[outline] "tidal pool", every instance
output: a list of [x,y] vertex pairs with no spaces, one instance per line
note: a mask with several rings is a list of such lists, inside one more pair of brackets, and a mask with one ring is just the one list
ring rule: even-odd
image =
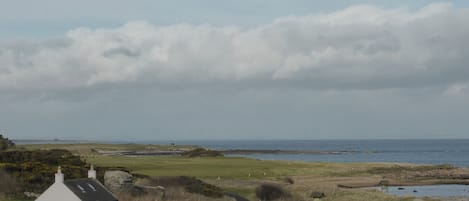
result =
[[371,189],[377,189],[390,194],[401,196],[409,196],[422,197],[426,196],[433,197],[450,197],[454,196],[461,197],[469,197],[469,185],[425,185],[423,186],[401,186],[379,187],[368,188]]

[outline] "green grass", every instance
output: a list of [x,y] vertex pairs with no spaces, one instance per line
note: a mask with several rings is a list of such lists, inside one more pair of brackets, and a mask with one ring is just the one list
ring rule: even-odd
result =
[[131,170],[135,173],[151,176],[177,176],[181,175],[194,176],[201,178],[216,178],[220,177],[224,179],[246,179],[259,178],[280,179],[285,176],[295,176],[302,175],[315,176],[344,177],[370,175],[375,173],[367,171],[372,168],[383,169],[391,168],[392,164],[372,163],[346,163],[312,162],[267,161],[236,157],[214,157],[194,158],[171,156],[143,156],[139,157],[123,156],[108,156],[99,154],[94,150],[111,151],[174,150],[184,150],[196,148],[198,146],[186,145],[179,145],[175,146],[167,145],[122,144],[36,144],[32,145],[24,145],[18,146],[18,149],[34,150],[41,149],[66,149],[74,153],[79,155],[88,162],[97,166],[110,167],[123,167]]
[[[332,180],[337,177],[349,177],[362,176],[367,174],[365,170],[378,167],[391,167],[391,164],[373,163],[346,163],[312,162],[270,161],[265,161],[245,158],[225,157],[194,158],[176,157],[147,156],[143,157],[110,156],[95,155],[91,156],[84,156],[87,162],[106,167],[122,166],[131,170],[135,173],[147,175],[152,177],[165,176],[178,176],[182,175],[193,176],[204,179],[211,179],[216,182],[219,176],[221,180],[220,186],[227,191],[239,194],[252,200],[256,200],[254,190],[257,182],[261,183],[266,182],[277,182],[282,183],[282,179],[287,176],[315,178],[305,183],[304,181],[294,185],[289,185],[288,190],[301,199],[308,197],[310,192],[316,188],[310,185],[315,183],[317,178],[329,178]],[[325,200],[364,201],[380,200],[395,201],[408,201],[409,199],[386,195],[380,192],[373,192],[346,190],[337,189],[335,185],[331,185],[326,182],[326,186],[319,185],[323,191],[327,192],[328,198]],[[244,180],[248,182],[252,181],[251,186],[244,186],[243,182],[237,183],[236,180]],[[232,181],[225,185],[223,181]]]
[[193,158],[158,156],[133,157],[122,156],[108,156],[96,155],[92,156],[83,156],[87,162],[98,166],[111,167],[124,167],[129,169],[136,173],[142,174],[154,177],[157,176],[177,176],[181,175],[190,176],[195,176],[201,178],[216,178],[220,177],[224,179],[279,178],[286,176],[297,175],[322,176],[331,176],[340,172],[349,172],[352,168],[363,168],[381,166],[385,165],[361,163],[363,164],[350,164],[328,163],[314,162],[316,163],[300,162],[274,161],[265,161],[245,158],[225,157]]
[[90,154],[94,153],[94,150],[115,151],[134,151],[149,150],[153,151],[157,150],[160,151],[179,150],[183,150],[196,148],[198,146],[188,145],[174,145],[176,146],[168,145],[156,145],[134,144],[109,144],[89,143],[84,144],[38,144],[22,145],[18,145],[16,149],[36,150],[41,149],[65,149],[77,154],[84,155]]

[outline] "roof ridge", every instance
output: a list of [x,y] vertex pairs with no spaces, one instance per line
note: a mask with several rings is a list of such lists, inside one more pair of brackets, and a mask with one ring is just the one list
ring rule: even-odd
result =
[[68,180],[64,182],[65,186],[70,190],[83,201],[94,201],[98,200],[105,201],[116,201],[118,200],[116,196],[105,187],[99,180],[92,178],[80,178],[78,179]]

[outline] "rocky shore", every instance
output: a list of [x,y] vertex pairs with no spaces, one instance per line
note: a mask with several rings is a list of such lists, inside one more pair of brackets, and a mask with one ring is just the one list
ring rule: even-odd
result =
[[376,168],[368,171],[367,173],[379,174],[383,177],[372,180],[352,181],[348,181],[337,185],[342,188],[359,188],[368,187],[391,186],[406,186],[429,185],[454,184],[469,185],[469,169],[465,168],[460,168],[447,165],[433,166],[412,166],[406,165],[400,166],[396,166],[389,168]]
[[326,155],[331,154],[341,154],[362,153],[373,153],[371,152],[351,151],[329,151],[309,150],[273,150],[263,149],[265,150],[259,149],[233,149],[229,150],[218,150],[221,152],[225,154],[226,155],[240,155],[261,154],[293,154],[291,155],[298,154],[315,154],[319,155],[322,154]]
[[[308,150],[272,150],[250,149],[233,149],[229,150],[215,150],[225,155],[242,155],[265,154],[282,154],[299,155],[304,154],[325,155],[351,154],[354,153],[370,153],[372,152],[349,151],[330,151]],[[189,150],[187,149],[182,150],[181,148],[176,150],[96,150],[99,154],[113,156],[120,156],[118,155],[127,156],[163,156],[180,155]]]

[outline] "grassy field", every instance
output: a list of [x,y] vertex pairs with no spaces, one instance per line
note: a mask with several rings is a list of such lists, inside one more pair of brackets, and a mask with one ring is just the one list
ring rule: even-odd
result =
[[149,150],[155,151],[182,150],[192,149],[196,146],[186,145],[152,145],[130,144],[40,144],[36,145],[23,145],[17,148],[22,149],[32,150],[39,149],[67,149],[80,156],[89,163],[99,166],[112,167],[120,166],[130,169],[135,173],[144,174],[150,176],[175,176],[179,175],[194,176],[207,179],[220,177],[228,179],[279,178],[279,177],[300,175],[331,176],[356,176],[361,170],[365,170],[372,167],[390,167],[392,164],[376,163],[328,163],[314,162],[268,161],[236,157],[220,157],[190,158],[174,156],[143,156],[139,157],[129,156],[112,156],[99,154],[95,150],[114,151],[126,151]]
[[[255,200],[254,188],[263,183],[274,183],[287,189],[295,195],[302,199],[309,196],[308,194],[313,190],[319,190],[327,193],[329,196],[326,200],[363,201],[370,200],[387,200],[391,201],[398,200],[414,200],[410,198],[399,198],[386,195],[380,192],[373,192],[361,190],[346,190],[337,188],[336,182],[342,182],[362,180],[373,180],[373,182],[378,182],[380,177],[365,172],[370,168],[379,167],[390,167],[390,164],[374,163],[321,163],[277,161],[264,161],[252,159],[223,157],[211,158],[155,157],[100,156],[89,156],[85,159],[91,163],[101,166],[111,167],[122,166],[130,169],[135,173],[144,174],[152,177],[165,176],[178,176],[183,175],[201,178],[208,182],[222,187],[228,191],[235,192],[251,199]],[[287,177],[293,178],[295,184],[288,184],[282,180]]]
[[96,156],[83,156],[87,162],[101,166],[111,167],[120,166],[126,167],[130,169],[134,172],[151,176],[175,176],[179,175],[194,176],[202,178],[216,178],[220,177],[226,179],[270,178],[271,179],[286,176],[310,175],[325,176],[332,176],[340,174],[346,174],[352,170],[363,169],[368,167],[387,166],[382,164],[354,164],[322,163],[291,162],[283,161],[265,161],[243,158],[220,157],[210,158],[194,158],[172,157],[163,156],[157,157],[146,156],[146,157],[108,156],[94,155]]
[[[235,192],[255,201],[255,196],[254,189],[259,185],[263,183],[273,183],[281,186],[291,192],[298,200],[307,198],[312,191],[320,191],[324,192],[329,196],[324,200],[345,201],[365,201],[369,200],[410,201],[414,198],[402,198],[386,195],[380,192],[355,189],[354,190],[337,188],[337,184],[351,182],[365,182],[378,183],[382,176],[370,173],[369,170],[376,168],[391,168],[395,164],[373,163],[336,163],[314,162],[268,161],[236,157],[219,157],[197,158],[189,158],[170,156],[149,156],[139,157],[117,156],[108,156],[93,154],[88,155],[81,155],[85,160],[98,166],[111,167],[122,166],[131,170],[135,173],[142,174],[152,177],[167,176],[195,176],[215,185],[223,187],[226,191]],[[289,184],[283,181],[285,177],[294,179],[294,184]]]

